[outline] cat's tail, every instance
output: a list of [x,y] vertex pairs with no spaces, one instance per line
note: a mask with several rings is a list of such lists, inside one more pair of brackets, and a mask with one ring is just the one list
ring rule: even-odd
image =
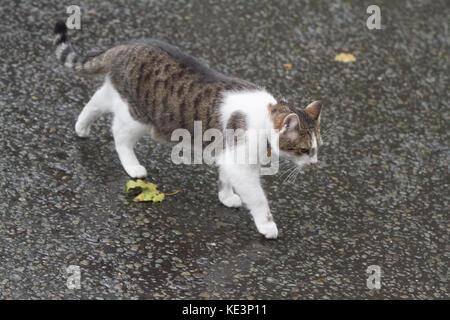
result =
[[68,68],[81,73],[92,75],[99,75],[106,74],[109,70],[109,63],[108,59],[103,59],[104,52],[84,57],[77,54],[73,48],[67,33],[68,29],[65,22],[59,21],[55,24],[54,31],[54,44],[56,57],[58,61]]

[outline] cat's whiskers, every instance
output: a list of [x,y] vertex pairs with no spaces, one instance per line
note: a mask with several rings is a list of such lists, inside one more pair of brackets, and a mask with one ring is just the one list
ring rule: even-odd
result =
[[287,182],[292,173],[294,172],[295,168],[292,168],[287,171],[288,173],[286,177],[285,178],[282,183],[283,183]]
[[294,168],[290,174],[286,179],[286,181],[289,185],[291,182],[291,180],[295,173],[296,169]]
[[282,177],[291,172],[291,170],[295,168],[296,166],[295,164],[288,162],[287,163],[282,170],[284,169],[285,171],[280,174],[280,177]]
[[282,183],[283,184],[289,181],[290,176],[292,175],[295,169],[294,167],[285,178]]
[[294,173],[291,177],[289,181],[289,183],[293,184],[293,182],[294,184],[298,175],[301,171],[301,167],[299,167],[295,169]]
[[299,174],[303,172],[300,167],[299,170],[298,170],[294,179],[294,183],[295,182]]
[[302,168],[298,166],[296,164],[292,170],[291,170],[289,174],[283,182],[283,183],[288,182],[286,183],[290,183],[294,182],[297,176],[301,169]]
[[295,169],[295,166],[292,166],[288,168],[279,176],[284,177],[286,178],[292,171],[293,170]]

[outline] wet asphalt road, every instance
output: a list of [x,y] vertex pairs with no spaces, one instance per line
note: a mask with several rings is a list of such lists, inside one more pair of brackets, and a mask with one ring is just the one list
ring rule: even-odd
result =
[[[376,2],[381,7],[382,30],[366,29],[368,1],[337,1],[333,3],[314,1],[119,1],[105,2],[76,1],[82,10],[82,29],[71,33],[79,52],[135,38],[156,37],[176,45],[191,54],[202,58],[216,69],[266,86],[277,97],[284,97],[298,107],[320,98],[325,103],[322,119],[325,144],[319,153],[320,168],[307,169],[294,184],[286,184],[280,175],[263,178],[280,235],[276,241],[267,241],[259,235],[246,209],[227,209],[218,202],[215,168],[203,166],[177,166],[170,162],[170,149],[145,138],[138,146],[138,156],[149,171],[149,179],[167,193],[181,188],[182,192],[157,204],[133,203],[125,194],[126,176],[116,154],[106,117],[95,124],[87,141],[77,138],[74,131],[76,117],[102,80],[81,78],[66,71],[54,61],[51,40],[52,23],[67,16],[63,1],[2,1],[0,8],[1,69],[0,126],[0,299],[168,299],[172,298],[240,299],[383,298],[449,299],[449,98],[449,1]],[[71,264],[81,267],[81,289],[67,289],[65,269]],[[380,290],[367,289],[367,266],[378,265],[382,270]],[[353,53],[357,62],[343,63],[332,61],[340,52]]]

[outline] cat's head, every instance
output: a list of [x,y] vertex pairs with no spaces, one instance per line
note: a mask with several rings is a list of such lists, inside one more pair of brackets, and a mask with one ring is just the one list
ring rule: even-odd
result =
[[322,106],[321,101],[316,101],[309,104],[305,109],[291,108],[287,107],[284,103],[279,103],[275,105],[269,105],[269,109],[275,129],[279,129],[279,142],[280,156],[285,157],[299,166],[303,166],[307,164],[315,165],[318,161],[318,150],[322,143],[320,132],[320,117]]

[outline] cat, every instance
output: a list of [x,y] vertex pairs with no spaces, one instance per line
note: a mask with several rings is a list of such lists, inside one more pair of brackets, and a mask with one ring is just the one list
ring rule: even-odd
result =
[[[112,128],[116,149],[123,167],[130,177],[139,178],[147,177],[147,171],[139,162],[134,152],[134,147],[140,138],[149,132],[154,140],[170,142],[171,133],[179,127],[193,132],[194,120],[201,121],[203,130],[214,128],[221,130],[226,128],[239,129],[276,129],[277,139],[271,147],[272,151],[302,167],[307,164],[315,165],[318,160],[318,150],[322,143],[320,129],[321,101],[315,101],[303,109],[290,107],[284,102],[277,102],[274,97],[263,88],[247,81],[224,75],[205,66],[197,60],[183,53],[176,47],[155,39],[135,41],[82,57],[75,52],[69,39],[66,24],[60,20],[54,26],[54,42],[56,57],[64,66],[81,74],[105,76],[105,81],[101,88],[97,90],[80,114],[75,126],[76,134],[80,137],[88,137],[92,122],[105,113],[114,113]],[[238,207],[244,204],[249,210],[259,232],[269,239],[277,238],[278,230],[271,213],[268,202],[260,182],[260,169],[258,165],[232,164],[224,163],[219,165],[219,199],[226,207]]]

